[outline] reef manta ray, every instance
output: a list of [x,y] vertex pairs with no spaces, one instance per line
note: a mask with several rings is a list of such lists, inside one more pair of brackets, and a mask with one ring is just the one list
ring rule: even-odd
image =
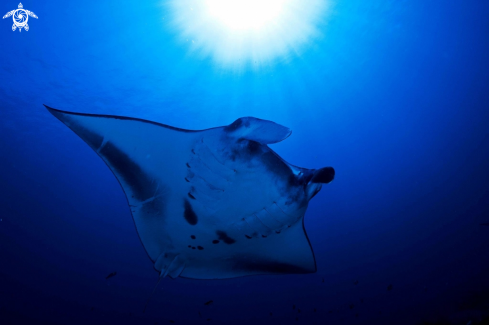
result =
[[282,141],[291,134],[291,130],[273,122],[251,117],[240,118],[228,126],[211,128],[199,131],[185,130],[141,119],[117,116],[85,114],[62,111],[46,106],[51,113],[84,140],[106,163],[118,180],[127,198],[140,240],[161,278],[165,276],[201,279],[215,279],[264,274],[288,274],[313,273],[317,269],[313,251],[306,234],[303,222],[309,200],[321,189],[323,183],[330,183],[336,174],[332,166],[315,170],[297,167],[286,162],[266,145]]

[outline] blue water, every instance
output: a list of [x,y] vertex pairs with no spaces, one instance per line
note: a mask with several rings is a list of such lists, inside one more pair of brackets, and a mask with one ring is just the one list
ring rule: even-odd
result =
[[[24,8],[33,11],[40,19],[29,18],[30,31],[13,32],[11,17],[0,22],[0,324],[168,324],[294,324],[482,324],[489,315],[489,225],[489,196],[489,1],[358,1],[336,1],[329,18],[320,25],[322,35],[302,48],[300,53],[239,72],[217,66],[212,58],[192,52],[167,22],[171,13],[158,1],[45,1],[23,2]],[[316,257],[318,270],[316,274],[247,277],[223,280],[163,279],[143,314],[143,307],[158,277],[139,240],[124,194],[112,173],[90,147],[44,109],[43,103],[62,110],[137,117],[187,129],[203,129],[227,124],[242,116],[253,116],[283,124],[293,130],[292,137],[270,147],[292,164],[312,168],[334,166],[337,177],[310,202],[304,223]],[[1,0],[2,15],[18,6],[15,1]],[[118,275],[106,280],[107,274],[116,271]]]

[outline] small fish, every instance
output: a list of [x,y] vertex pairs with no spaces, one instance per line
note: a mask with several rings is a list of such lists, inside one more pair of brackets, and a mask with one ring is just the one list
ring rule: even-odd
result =
[[271,311],[270,314],[271,317],[273,315]]
[[213,302],[213,300],[210,300],[206,302],[203,304],[207,306],[212,304]]
[[393,289],[393,285],[391,284],[389,284],[387,288],[388,292],[389,291]]
[[318,310],[315,308],[312,310],[315,312]]
[[296,307],[294,304],[293,307],[294,311]]
[[113,277],[117,274],[117,272],[114,272],[110,273],[110,274],[106,276],[106,280]]
[[350,304],[349,307],[351,309],[355,308],[354,307],[354,304]]
[[323,277],[322,279],[322,283],[324,283],[325,282]]
[[207,321],[211,321],[210,317],[209,319],[208,317]]
[[299,308],[298,311],[299,314],[301,312]]
[[175,321],[171,320],[168,321],[171,323],[175,323]]
[[201,316],[202,318],[201,312],[200,314],[200,310],[198,313],[200,318]]
[[489,226],[489,222],[487,223],[482,223],[479,225],[484,226]]
[[353,285],[358,285],[359,281],[357,280],[356,279],[353,283],[355,284]]

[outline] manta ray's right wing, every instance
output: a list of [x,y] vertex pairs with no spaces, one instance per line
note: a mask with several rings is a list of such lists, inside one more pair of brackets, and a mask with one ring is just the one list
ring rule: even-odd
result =
[[3,16],[3,19],[7,18],[13,15],[13,13],[17,10],[13,10],[9,12]]

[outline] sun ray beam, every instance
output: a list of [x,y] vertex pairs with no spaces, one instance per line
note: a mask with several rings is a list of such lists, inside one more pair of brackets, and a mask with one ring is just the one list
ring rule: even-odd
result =
[[240,69],[247,67],[258,67],[272,63],[277,60],[283,60],[302,52],[308,44],[321,36],[320,29],[323,25],[330,11],[331,3],[327,0],[173,0],[166,3],[171,17],[170,21],[182,41],[188,44],[190,51],[203,57],[212,59],[214,63],[225,68]]

